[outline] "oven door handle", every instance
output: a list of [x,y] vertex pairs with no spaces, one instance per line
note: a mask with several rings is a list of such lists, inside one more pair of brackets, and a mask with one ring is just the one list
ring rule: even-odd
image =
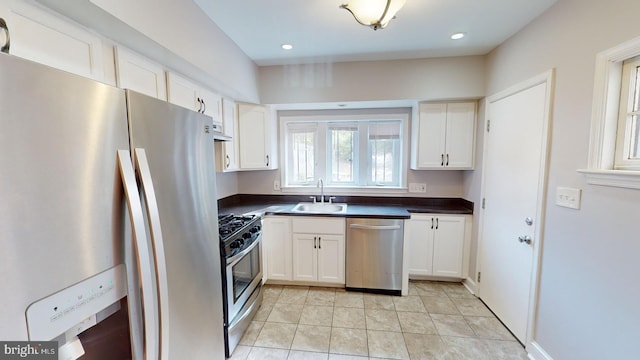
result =
[[238,262],[247,254],[253,250],[258,245],[261,240],[259,236],[248,248],[230,258],[226,260],[227,266],[233,266]]

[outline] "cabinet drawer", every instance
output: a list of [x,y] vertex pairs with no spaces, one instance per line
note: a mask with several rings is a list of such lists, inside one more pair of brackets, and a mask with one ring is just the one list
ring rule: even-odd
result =
[[309,217],[294,217],[292,220],[292,232],[297,233],[309,233],[332,234],[339,234],[341,235],[345,233],[345,222],[344,218]]

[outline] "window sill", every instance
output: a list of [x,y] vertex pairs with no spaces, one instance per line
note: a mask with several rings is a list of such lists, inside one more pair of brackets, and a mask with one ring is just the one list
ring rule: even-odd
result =
[[610,170],[588,169],[579,169],[577,171],[585,175],[588,184],[634,189],[640,189],[640,171],[622,170]]

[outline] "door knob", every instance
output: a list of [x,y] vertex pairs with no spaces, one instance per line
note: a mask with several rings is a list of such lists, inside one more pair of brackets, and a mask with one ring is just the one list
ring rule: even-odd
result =
[[532,241],[532,238],[530,236],[526,235],[518,237],[519,242],[522,243],[526,243],[530,245]]
[[533,223],[533,219],[531,217],[527,217],[525,220],[525,223],[529,226],[531,226]]

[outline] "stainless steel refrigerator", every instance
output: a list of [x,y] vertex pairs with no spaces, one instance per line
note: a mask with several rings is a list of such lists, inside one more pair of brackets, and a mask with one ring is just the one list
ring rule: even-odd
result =
[[212,118],[130,91],[126,91],[0,53],[0,290],[0,341],[58,341],[60,357],[90,359],[224,359],[223,315],[212,124]]

